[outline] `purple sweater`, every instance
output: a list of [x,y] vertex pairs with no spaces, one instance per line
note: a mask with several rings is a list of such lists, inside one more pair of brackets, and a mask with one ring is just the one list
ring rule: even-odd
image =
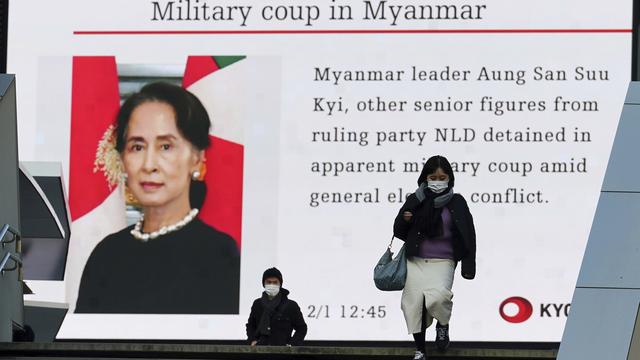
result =
[[434,238],[426,237],[419,245],[418,257],[426,259],[432,258],[441,259],[454,259],[453,250],[453,227],[452,218],[449,210],[445,207],[442,212],[443,230],[443,234]]

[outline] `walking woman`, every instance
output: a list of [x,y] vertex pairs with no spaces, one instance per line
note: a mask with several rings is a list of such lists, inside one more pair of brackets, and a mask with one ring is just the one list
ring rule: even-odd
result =
[[407,276],[401,303],[409,333],[413,335],[416,346],[415,360],[425,359],[425,333],[435,317],[436,321],[436,347],[443,351],[449,346],[449,324],[452,308],[452,288],[456,264],[461,261],[461,274],[466,279],[473,279],[475,275],[476,236],[472,217],[464,197],[454,192],[454,173],[448,160],[441,156],[433,156],[426,162],[418,179],[419,188],[407,198],[394,222],[394,235],[405,242],[407,261]]

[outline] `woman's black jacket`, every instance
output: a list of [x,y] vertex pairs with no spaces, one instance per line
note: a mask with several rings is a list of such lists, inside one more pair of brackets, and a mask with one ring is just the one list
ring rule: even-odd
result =
[[[443,211],[449,210],[454,224],[454,241],[453,246],[454,260],[463,262],[461,272],[463,277],[467,279],[473,279],[475,276],[476,266],[475,262],[476,248],[476,237],[473,219],[463,195],[455,194],[454,195]],[[394,222],[394,236],[406,242],[406,256],[417,256],[420,243],[425,239],[426,235],[422,230],[422,226],[414,221],[423,204],[418,199],[415,194],[411,194],[407,199],[405,203],[400,210]],[[409,222],[405,221],[403,215],[404,211],[409,211],[414,215]]]

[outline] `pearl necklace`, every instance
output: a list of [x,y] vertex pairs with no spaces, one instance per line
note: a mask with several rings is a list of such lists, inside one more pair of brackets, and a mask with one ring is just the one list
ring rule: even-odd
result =
[[182,228],[194,219],[197,215],[199,211],[197,208],[194,208],[180,221],[172,225],[165,226],[156,231],[149,233],[144,233],[141,231],[144,218],[144,214],[140,219],[130,233],[137,239],[146,242],[151,239],[154,239],[158,237],[178,230]]

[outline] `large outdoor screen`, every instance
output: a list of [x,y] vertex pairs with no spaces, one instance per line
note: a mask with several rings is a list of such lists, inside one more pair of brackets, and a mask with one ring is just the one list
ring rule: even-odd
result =
[[[416,191],[423,163],[434,154],[449,158],[456,176],[454,191],[466,197],[477,232],[476,278],[470,282],[455,274],[451,338],[456,341],[560,341],[631,72],[632,1],[561,0],[379,1],[274,1],[23,0],[10,2],[7,72],[16,74],[20,160],[61,162],[72,225],[64,283],[31,282],[35,298],[69,303],[70,310],[57,337],[71,339],[243,339],[251,302],[261,294],[261,272],[274,265],[284,273],[284,285],[303,310],[311,340],[410,340],[400,308],[400,292],[380,292],[373,284],[373,268],[391,240],[394,220],[407,195]],[[126,244],[121,240],[141,217],[139,202],[127,189],[117,142],[116,120],[122,104],[143,87],[160,82],[188,90],[205,109],[213,126],[203,136],[209,139],[198,181],[207,189],[191,235],[159,246],[163,236]],[[183,164],[176,160],[166,171],[178,171]],[[392,248],[397,252],[403,241],[395,239]]]

